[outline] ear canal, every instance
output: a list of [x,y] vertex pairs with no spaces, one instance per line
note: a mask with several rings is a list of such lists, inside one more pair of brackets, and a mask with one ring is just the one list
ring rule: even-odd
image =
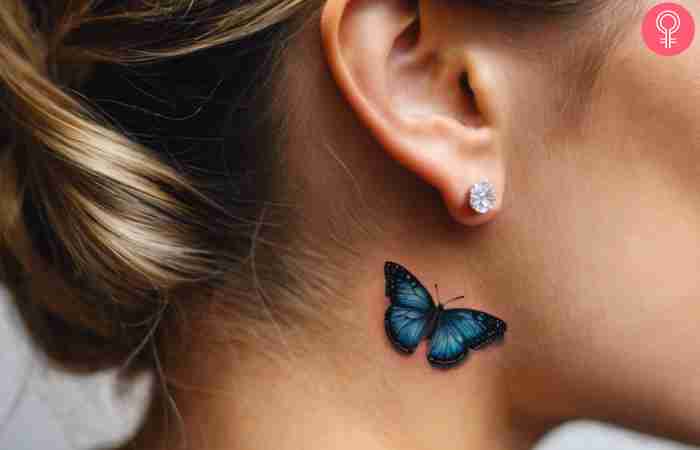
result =
[[467,111],[469,111],[471,116],[470,119],[473,120],[472,126],[484,126],[484,120],[482,112],[479,107],[475,91],[473,90],[468,71],[464,71],[459,74],[458,81],[459,88],[467,103]]
[[469,98],[473,100],[475,98],[475,94],[471,87],[468,73],[465,71],[460,74],[459,79],[459,84],[461,89]]

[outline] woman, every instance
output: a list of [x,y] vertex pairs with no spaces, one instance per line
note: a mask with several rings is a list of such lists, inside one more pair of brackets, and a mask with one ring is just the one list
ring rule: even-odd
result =
[[[0,8],[4,123],[2,159],[2,269],[29,330],[56,363],[75,372],[118,368],[129,374],[152,370],[159,382],[143,425],[123,448],[258,449],[528,449],[549,429],[572,418],[594,418],[695,444],[700,443],[700,376],[699,328],[700,194],[699,45],[668,59],[645,47],[640,24],[653,2],[633,0],[476,0],[460,2],[392,0],[260,1],[74,1],[50,3],[8,0]],[[395,283],[419,281],[424,321],[436,317],[434,304],[461,296],[444,309],[471,308],[503,320],[502,339],[468,355],[458,366],[436,368],[426,360],[432,345],[429,325],[412,337],[408,356],[395,351],[407,342],[385,311],[403,300]],[[469,203],[471,188],[486,179],[480,206]],[[700,18],[697,1],[676,2]]]

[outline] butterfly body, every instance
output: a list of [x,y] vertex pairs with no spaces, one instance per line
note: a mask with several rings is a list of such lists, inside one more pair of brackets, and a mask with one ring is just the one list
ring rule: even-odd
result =
[[388,260],[385,264],[385,275],[386,281],[385,294],[392,301],[385,313],[385,330],[390,341],[397,350],[406,354],[412,354],[422,339],[426,339],[430,341],[427,359],[434,367],[447,368],[457,365],[465,358],[469,350],[479,349],[504,335],[506,328],[505,322],[485,312],[466,308],[457,308],[445,309],[445,305],[433,301],[432,297],[418,279],[402,266]]

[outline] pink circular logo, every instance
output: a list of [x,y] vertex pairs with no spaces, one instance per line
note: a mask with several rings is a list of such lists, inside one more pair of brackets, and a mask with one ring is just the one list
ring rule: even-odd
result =
[[687,49],[691,44],[693,40],[695,31],[695,26],[693,18],[688,10],[682,6],[674,3],[667,2],[656,5],[646,14],[642,26],[642,35],[647,46],[653,51],[660,55],[667,56],[677,55]]

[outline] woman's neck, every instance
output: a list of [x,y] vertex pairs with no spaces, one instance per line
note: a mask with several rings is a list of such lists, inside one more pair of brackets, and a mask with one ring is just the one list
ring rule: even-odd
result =
[[[141,430],[126,449],[249,450],[398,450],[421,449],[462,450],[515,450],[531,448],[552,424],[533,424],[514,409],[511,394],[518,385],[508,368],[507,340],[470,353],[462,365],[446,370],[432,368],[426,359],[426,341],[422,341],[412,356],[399,355],[388,342],[383,325],[383,315],[386,308],[383,279],[376,277],[355,285],[363,288],[351,294],[355,307],[357,336],[340,343],[331,343],[329,337],[316,334],[296,340],[288,338],[282,353],[286,354],[310,342],[320,347],[315,351],[300,351],[288,358],[270,359],[264,354],[221,348],[216,355],[211,347],[174,354],[175,364],[166,364],[172,401],[160,395],[155,404],[176,405],[180,416],[163,414],[163,408],[153,407]],[[182,428],[188,447],[179,446]],[[273,336],[273,332],[262,331],[259,336]],[[200,360],[189,360],[198,354]]]
[[[209,379],[193,380],[191,388],[174,388],[170,390],[181,417],[170,414],[166,420],[161,410],[155,407],[147,419],[143,430],[127,448],[137,450],[153,449],[224,450],[300,450],[394,450],[425,449],[462,450],[466,448],[484,450],[514,450],[531,448],[545,430],[531,428],[516,417],[511,409],[497,348],[481,351],[459,369],[446,372],[431,368],[420,356],[425,352],[422,344],[411,360],[385,350],[384,366],[357,363],[352,370],[336,370],[332,367],[311,364],[309,360],[302,366],[296,364],[280,367],[267,363],[221,371]],[[182,428],[187,439],[187,447],[178,446]]]

